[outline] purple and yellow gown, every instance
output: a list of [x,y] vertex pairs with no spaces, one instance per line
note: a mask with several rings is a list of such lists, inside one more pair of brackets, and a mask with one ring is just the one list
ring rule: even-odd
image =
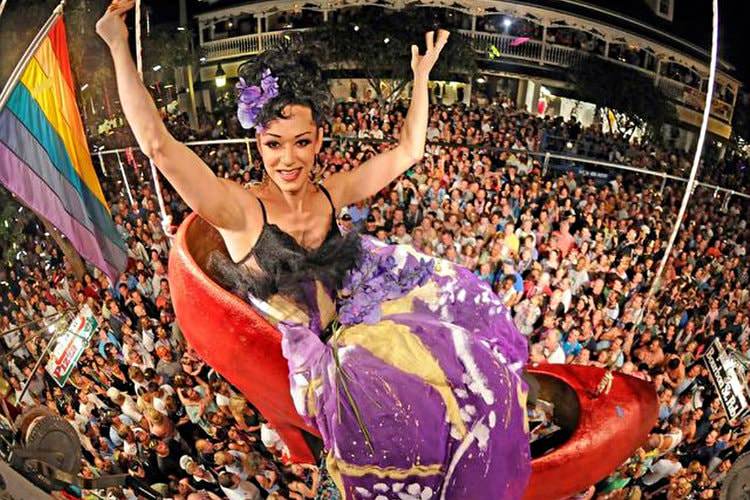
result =
[[[514,325],[508,311],[489,287],[466,268],[421,254],[408,245],[386,245],[371,237],[361,237],[362,253],[357,265],[349,271],[336,299],[319,280],[303,284],[305,308],[277,294],[265,300],[251,298],[251,303],[282,331],[282,348],[289,365],[292,398],[299,415],[320,431],[327,454],[325,462],[329,473],[344,499],[521,499],[531,471],[525,406],[526,390],[519,374],[527,358],[527,343]],[[326,343],[320,339],[327,326],[334,331]]]
[[[237,265],[218,252],[210,266],[217,281],[244,297],[282,333],[282,352],[288,362],[291,394],[297,412],[321,434],[326,452],[325,465],[342,499],[454,500],[521,499],[531,471],[526,414],[526,388],[520,375],[527,358],[527,341],[516,328],[507,309],[489,286],[466,268],[419,253],[411,245],[386,245],[371,237],[339,233],[329,193],[321,186],[332,207],[331,229],[320,249],[306,250],[274,224],[269,224],[261,201],[264,226],[255,248]],[[252,257],[262,272],[250,275],[242,262]]]

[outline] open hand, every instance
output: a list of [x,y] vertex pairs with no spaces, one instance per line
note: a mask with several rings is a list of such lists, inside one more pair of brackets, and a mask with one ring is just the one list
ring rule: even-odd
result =
[[428,79],[431,70],[437,61],[439,55],[443,48],[446,44],[450,34],[448,31],[440,29],[437,35],[437,41],[435,41],[435,31],[427,32],[425,36],[427,49],[424,55],[419,55],[419,48],[415,45],[411,45],[412,52],[411,67],[414,73],[415,79],[420,78]]
[[108,7],[106,12],[99,20],[96,25],[96,31],[110,48],[127,41],[128,35],[127,27],[125,23],[125,17],[128,11],[133,8],[135,4],[135,0],[114,0]]

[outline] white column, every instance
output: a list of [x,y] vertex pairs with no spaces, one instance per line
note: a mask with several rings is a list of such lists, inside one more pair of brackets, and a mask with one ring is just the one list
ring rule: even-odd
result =
[[256,14],[257,25],[258,47],[260,52],[263,52],[264,49],[263,44],[263,38],[262,34],[263,28],[262,24],[263,19],[266,19],[266,31],[268,27],[267,19],[265,14]]
[[544,65],[545,61],[546,53],[546,49],[547,41],[546,43],[547,33],[547,25],[543,24],[542,40],[542,44],[540,58],[540,62],[539,60],[540,65]]
[[738,92],[739,92],[737,84],[733,84],[729,86],[732,88],[733,94],[733,100],[731,104],[731,111],[729,119],[730,124],[732,121],[734,112],[737,99]]
[[661,58],[657,58],[656,66],[655,70],[656,74],[655,81],[655,86],[657,86],[658,87],[661,75],[660,73],[661,71],[661,65],[662,61]]
[[323,10],[323,18],[324,22],[328,22],[328,10]]

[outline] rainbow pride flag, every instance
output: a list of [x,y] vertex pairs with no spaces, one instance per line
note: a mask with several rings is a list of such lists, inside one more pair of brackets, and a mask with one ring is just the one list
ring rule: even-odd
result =
[[100,269],[113,280],[125,269],[127,256],[125,244],[115,228],[110,211],[94,169],[76,99],[67,46],[65,26],[61,15],[53,21],[45,37],[37,38],[32,55],[20,70],[20,77],[14,87],[5,89],[11,94],[0,111],[0,182],[27,206],[50,222],[67,237],[82,257]]

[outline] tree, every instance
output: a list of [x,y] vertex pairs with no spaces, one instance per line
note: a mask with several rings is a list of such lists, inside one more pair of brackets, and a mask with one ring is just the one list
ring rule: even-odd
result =
[[[398,11],[391,11],[376,7],[363,7],[352,20],[330,20],[322,27],[306,33],[305,41],[319,59],[326,62],[330,69],[355,69],[363,72],[364,76],[380,98],[395,99],[412,79],[411,61],[411,45],[416,44],[424,49],[424,33],[437,28],[436,11],[426,8],[408,8]],[[476,54],[467,38],[453,31],[431,76],[435,79],[470,79],[477,71]],[[392,80],[391,91],[388,96],[382,95],[386,80]]]
[[603,109],[608,116],[615,116],[616,126],[627,140],[637,128],[644,129],[647,137],[654,142],[661,142],[661,128],[665,123],[677,121],[675,107],[654,83],[653,79],[637,71],[611,61],[594,56],[584,57],[568,74],[577,95],[581,100],[590,102]]
[[178,31],[175,25],[152,26],[150,36],[143,36],[142,45],[142,51],[144,66],[144,77],[149,74],[154,66],[162,66],[155,76],[152,72],[151,80],[155,82],[171,82],[174,75],[175,70],[192,62],[189,49],[190,45],[191,32],[187,30]]
[[50,0],[30,0],[22,2],[9,2],[0,19],[0,47],[2,47],[2,56],[0,60],[0,87],[4,84],[37,32],[52,12],[54,7],[58,2]]
[[0,258],[3,264],[7,264],[15,260],[17,253],[22,249],[22,245],[25,238],[24,231],[26,225],[33,216],[31,212],[27,210],[19,210],[21,207],[13,196],[5,189],[0,186]]
[[81,279],[86,270],[85,265],[80,255],[67,238],[62,235],[49,221],[29,209],[17,198],[4,188],[0,187],[0,262],[10,265],[19,258],[19,252],[26,251],[25,244],[27,237],[27,229],[38,221],[64,254],[69,269],[77,278]]

